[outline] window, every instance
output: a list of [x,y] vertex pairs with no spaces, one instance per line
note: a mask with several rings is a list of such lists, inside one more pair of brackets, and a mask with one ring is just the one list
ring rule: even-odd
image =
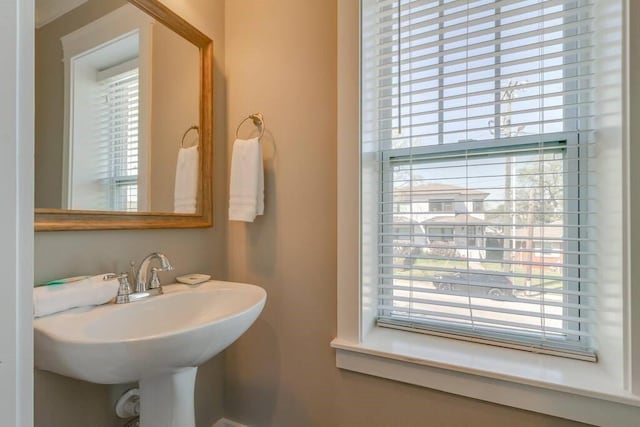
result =
[[429,202],[429,206],[430,212],[453,212],[453,200],[430,200]]
[[[555,135],[522,133],[497,138],[490,131],[487,138],[443,144],[439,153],[435,143],[424,153],[419,153],[419,146],[407,142],[419,135],[408,126],[412,119],[405,115],[402,131],[378,132],[375,126],[384,126],[383,114],[390,120],[398,116],[391,98],[382,99],[371,79],[376,75],[394,78],[387,70],[393,59],[377,60],[376,40],[383,38],[376,24],[385,20],[392,26],[397,20],[397,2],[379,1],[380,10],[361,0],[346,0],[338,3],[338,112],[338,329],[332,345],[336,350],[336,366],[343,369],[596,425],[634,425],[640,413],[640,384],[638,348],[640,318],[637,263],[633,261],[640,244],[634,224],[638,224],[637,191],[627,191],[639,181],[633,165],[639,160],[629,148],[628,131],[633,138],[638,128],[627,107],[627,95],[634,93],[636,74],[625,72],[629,41],[640,34],[633,12],[635,3],[618,0],[591,0],[593,34],[580,51],[589,56],[580,103],[594,101],[592,114],[597,118],[597,132],[590,132],[588,105],[565,105],[567,125]],[[503,262],[505,255],[536,259],[530,243],[551,241],[560,249],[534,262],[559,263],[548,269],[564,274],[564,268],[580,265],[585,275],[580,285],[580,303],[585,305],[579,317],[586,320],[598,358],[594,363],[514,349],[504,344],[482,345],[472,341],[451,338],[450,332],[421,334],[412,326],[399,329],[378,326],[379,278],[394,267],[384,263],[386,249],[379,251],[383,200],[382,185],[383,160],[416,154],[414,159],[434,163],[442,153],[448,156],[465,143],[474,143],[472,161],[480,161],[483,149],[488,157],[500,155],[499,145],[505,142],[510,151],[519,145],[523,155],[531,155],[531,147],[554,159],[553,175],[562,180],[566,202],[541,204],[548,210],[568,217],[539,223],[529,238],[529,224],[496,226],[493,197],[472,191],[473,185],[466,191],[440,187],[440,197],[456,199],[453,214],[429,213],[428,207],[415,202],[424,200],[424,185],[405,179],[406,198],[432,221],[443,221],[439,226],[454,228],[455,247],[459,247],[465,222],[483,228],[482,248],[475,248],[475,259]],[[461,281],[449,276],[445,281],[453,288],[442,292],[468,293],[471,301],[487,286],[506,276],[475,271],[473,264],[460,268]],[[394,271],[407,280],[407,290],[431,243],[427,240],[413,267]],[[383,148],[389,137],[404,137],[403,145],[385,156]],[[580,254],[570,248],[578,241],[570,234],[560,237],[551,231],[580,230]],[[426,1],[422,6],[472,5],[478,2]],[[485,212],[476,212],[463,200],[485,199]],[[445,260],[456,259],[453,248],[438,248]],[[514,8],[526,2],[505,0],[497,3]],[[568,27],[563,46],[577,40]],[[579,3],[548,0],[543,5],[575,5]],[[388,52],[395,50],[393,36],[387,33]],[[419,5],[402,1],[401,13],[404,17],[409,5]],[[568,122],[572,117],[585,124],[571,126]],[[422,221],[426,234],[435,225]],[[403,111],[410,113],[410,104],[403,102]],[[410,178],[409,161],[403,177]],[[405,58],[410,44],[403,42]],[[381,15],[385,7],[392,17]],[[566,10],[566,22],[574,11]],[[521,43],[522,49],[534,43]],[[563,99],[571,93],[563,90]],[[478,284],[471,289],[467,282]]]
[[[590,118],[592,112],[591,51],[591,10],[588,2],[531,0],[511,1],[480,0],[458,1],[364,0],[362,14],[362,157],[377,159],[377,203],[363,203],[363,221],[377,215],[377,240],[363,240],[363,253],[377,252],[378,326],[436,334],[595,361],[595,343],[592,332],[593,290],[595,267],[593,256],[593,214],[589,201],[592,190],[589,162],[593,149]],[[430,234],[424,244],[413,242],[405,250],[412,254],[411,268],[397,259],[397,203],[409,204],[402,221],[423,224]],[[555,244],[561,256],[548,256],[539,249]]]
[[430,243],[434,244],[437,242],[453,242],[454,238],[453,237],[454,232],[453,227],[428,227],[428,234]]
[[467,247],[472,248],[476,247],[478,244],[478,238],[481,237],[482,228],[471,225],[467,227]]

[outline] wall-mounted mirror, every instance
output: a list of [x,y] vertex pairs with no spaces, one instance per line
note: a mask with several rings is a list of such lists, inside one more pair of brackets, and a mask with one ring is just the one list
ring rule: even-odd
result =
[[54,230],[210,227],[212,220],[212,41],[190,24],[156,0],[36,0],[35,59],[36,116],[35,121],[35,218],[36,230]]

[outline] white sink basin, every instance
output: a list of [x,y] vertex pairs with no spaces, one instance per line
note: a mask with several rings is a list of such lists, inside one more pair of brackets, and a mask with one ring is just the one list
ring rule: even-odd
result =
[[[143,426],[193,426],[193,386],[197,367],[227,347],[248,329],[263,309],[266,299],[266,292],[258,286],[227,282],[211,281],[196,286],[178,285],[164,286],[164,294],[133,303],[77,309],[40,318],[34,320],[35,367],[63,375],[95,383],[112,384],[140,381],[141,395],[141,420]],[[190,400],[184,405],[182,401],[185,393],[190,393]]]

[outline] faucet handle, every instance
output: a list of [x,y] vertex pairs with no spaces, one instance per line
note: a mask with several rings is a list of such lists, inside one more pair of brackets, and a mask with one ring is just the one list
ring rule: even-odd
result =
[[158,272],[161,271],[165,271],[165,269],[161,268],[152,267],[151,270],[151,278],[149,284],[149,289],[155,289],[160,287],[160,281],[158,277]]
[[128,303],[130,300],[129,296],[132,292],[131,287],[128,281],[128,273],[122,273],[116,277],[119,281],[119,286],[118,293],[116,297],[116,304]]

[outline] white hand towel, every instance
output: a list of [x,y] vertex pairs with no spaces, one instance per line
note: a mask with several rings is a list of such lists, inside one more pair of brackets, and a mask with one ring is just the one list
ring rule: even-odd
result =
[[82,280],[66,284],[42,286],[34,288],[33,297],[34,317],[39,317],[77,307],[96,305],[100,305],[108,302],[116,296],[119,288],[119,283],[118,279],[103,280],[104,275],[98,275]]
[[179,150],[177,162],[174,192],[174,213],[196,213],[196,207],[197,192],[199,163],[198,146],[192,146],[194,147],[182,148]]
[[262,215],[264,211],[264,176],[262,154],[262,148],[258,138],[246,140],[238,139],[234,142],[231,165],[230,182],[229,220],[253,222],[257,215]]

